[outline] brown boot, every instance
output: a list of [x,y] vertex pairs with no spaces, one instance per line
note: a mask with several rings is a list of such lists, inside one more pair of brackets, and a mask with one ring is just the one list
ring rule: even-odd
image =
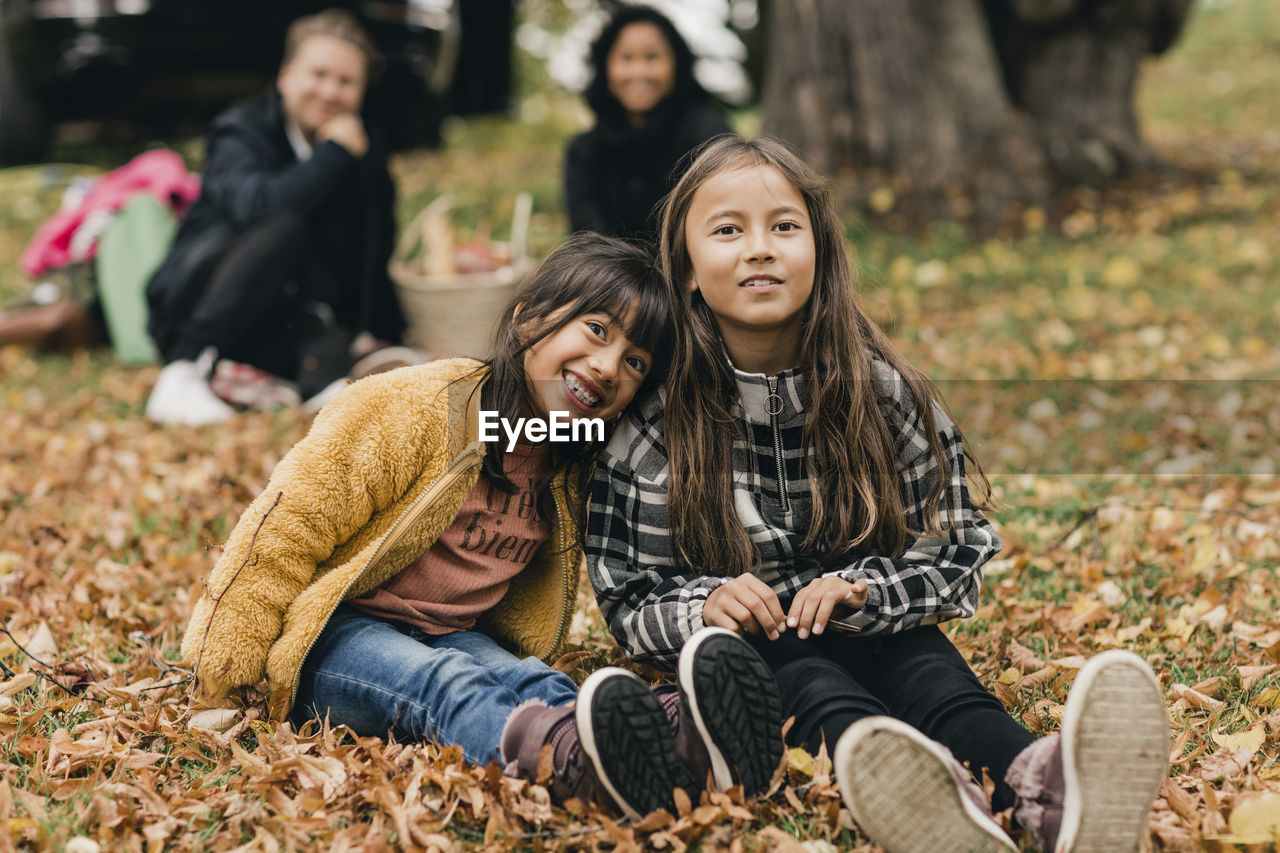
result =
[[676,754],[668,721],[661,704],[641,679],[629,672],[612,666],[593,673],[581,687],[575,705],[550,708],[537,702],[524,703],[513,711],[501,735],[501,753],[509,774],[537,782],[539,756],[544,746],[551,745],[552,771],[547,787],[559,803],[574,798],[607,806],[635,819],[660,808],[674,812],[673,789],[690,785]]
[[1148,832],[1148,815],[1168,771],[1169,735],[1167,711],[1159,681],[1144,660],[1128,651],[1110,650],[1093,657],[1078,674],[1067,699],[1061,731],[1031,744],[1017,756],[1004,776],[1015,794],[1014,818],[1050,853],[1130,853],[1139,849]]
[[696,633],[683,647],[678,664],[678,684],[654,689],[672,721],[676,749],[699,788],[708,782],[720,792],[740,783],[748,797],[765,792],[782,758],[781,703],[771,670],[757,652],[737,634],[722,628],[706,628]]

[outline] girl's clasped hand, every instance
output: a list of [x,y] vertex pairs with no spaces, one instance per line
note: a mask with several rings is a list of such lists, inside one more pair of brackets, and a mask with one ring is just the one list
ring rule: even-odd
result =
[[849,582],[834,576],[817,577],[798,592],[785,614],[777,594],[754,574],[745,574],[732,579],[712,592],[708,597],[703,609],[703,621],[707,624],[747,633],[762,633],[774,641],[786,630],[793,629],[801,640],[812,634],[821,636],[833,614],[838,615],[840,608],[855,610],[863,606],[867,599],[867,583],[861,578]]

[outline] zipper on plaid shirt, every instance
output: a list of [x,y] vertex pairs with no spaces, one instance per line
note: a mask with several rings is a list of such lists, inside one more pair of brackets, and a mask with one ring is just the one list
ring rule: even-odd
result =
[[777,471],[777,481],[779,488],[782,509],[785,514],[790,515],[790,506],[779,423],[778,418],[782,411],[784,406],[783,398],[777,393],[777,376],[767,378],[770,393],[765,402],[765,409],[770,418],[772,430],[774,455]]

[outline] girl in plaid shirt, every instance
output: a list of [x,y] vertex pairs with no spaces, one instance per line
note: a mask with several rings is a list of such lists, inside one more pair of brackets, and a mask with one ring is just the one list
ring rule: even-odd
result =
[[[1146,831],[1146,815],[1167,771],[1167,722],[1161,689],[1146,663],[1128,652],[1104,652],[1082,670],[1066,707],[1062,734],[1037,740],[985,689],[936,623],[975,613],[983,565],[1001,546],[984,514],[989,485],[927,378],[908,363],[856,303],[842,225],[822,181],[785,147],[772,140],[722,137],[703,150],[664,202],[660,252],[678,330],[667,385],[627,416],[600,459],[593,479],[587,545],[588,569],[603,614],[621,647],[636,660],[671,669],[686,642],[709,625],[744,635],[774,671],[786,716],[795,717],[787,738],[813,752],[832,744],[842,795],[863,830],[889,851],[1016,850],[990,811],[1013,807],[1015,820],[1048,850],[1134,850]],[[990,802],[969,771],[996,782]],[[976,498],[968,489],[967,462],[982,490]]]

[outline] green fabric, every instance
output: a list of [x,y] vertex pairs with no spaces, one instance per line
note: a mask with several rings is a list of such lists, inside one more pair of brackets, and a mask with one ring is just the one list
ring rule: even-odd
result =
[[147,330],[148,311],[145,295],[146,284],[169,250],[176,228],[174,216],[159,200],[147,193],[139,193],[114,217],[100,239],[96,261],[98,291],[112,345],[118,359],[127,364],[150,364],[158,361],[158,354]]

